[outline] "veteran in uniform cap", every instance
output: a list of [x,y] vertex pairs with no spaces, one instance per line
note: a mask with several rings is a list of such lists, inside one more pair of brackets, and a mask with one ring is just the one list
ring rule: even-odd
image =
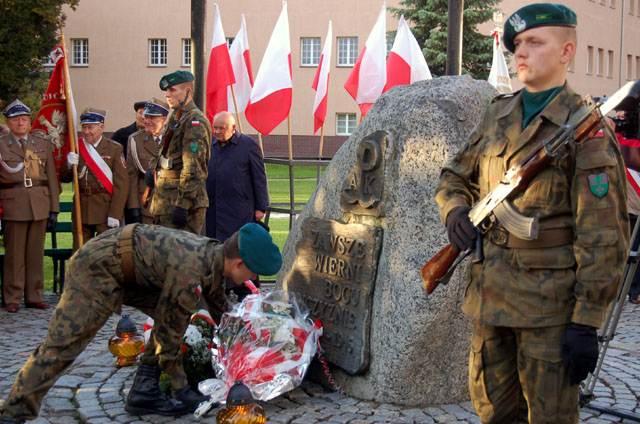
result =
[[112,134],[111,138],[115,141],[122,145],[125,157],[127,159],[128,149],[128,140],[131,135],[136,132],[144,129],[144,111],[147,101],[137,101],[132,105],[135,112],[135,121],[129,125],[118,129]]
[[[521,191],[509,200],[518,214],[538,219],[540,231],[537,240],[518,239],[497,221],[483,239],[484,261],[471,265],[471,279],[465,291],[463,311],[474,320],[469,362],[469,388],[473,405],[483,423],[578,423],[579,384],[595,366],[598,355],[597,328],[601,326],[609,304],[615,296],[628,252],[628,220],[626,211],[625,168],[614,136],[607,125],[604,130],[578,145],[570,143],[565,155],[559,155]],[[576,14],[566,6],[546,3],[527,5],[514,13],[505,23],[504,44],[513,54],[518,78],[525,86],[520,92],[496,97],[488,106],[483,117],[464,146],[443,170],[435,197],[451,242],[462,251],[474,246],[477,233],[468,216],[469,208],[497,185],[507,169],[523,160],[538,143],[557,130],[583,105],[583,100],[566,83],[567,69],[576,51]]]
[[[269,233],[258,224],[252,223],[244,226],[223,244],[216,240],[173,229],[136,224],[105,232],[84,245],[70,260],[64,292],[50,322],[47,338],[32,354],[18,374],[0,417],[0,422],[19,422],[37,417],[44,396],[57,379],[83,350],[112,314],[120,311],[123,304],[135,307],[154,318],[154,326],[124,408],[133,415],[154,414],[176,416],[195,410],[204,397],[189,388],[183,367],[180,346],[192,313],[196,311],[201,297],[205,300],[212,316],[218,322],[227,307],[222,282],[225,277],[238,284],[259,274],[274,274],[280,269],[282,258]],[[169,397],[158,389],[161,369],[169,375],[175,398]]]
[[[122,221],[129,188],[127,170],[122,148],[120,144],[103,136],[106,111],[93,108],[87,108],[80,116],[82,139],[78,140],[79,150],[86,149],[86,157],[70,151],[67,157],[67,167],[61,176],[62,182],[71,182],[73,175],[71,166],[78,165],[79,193],[81,211],[83,238],[84,242],[110,228],[118,227]],[[77,248],[77,239],[74,237],[74,247]]]
[[147,102],[144,111],[144,130],[137,131],[129,137],[128,145],[127,168],[129,175],[129,193],[127,203],[129,221],[149,224],[153,223],[153,217],[149,210],[148,205],[143,205],[142,198],[146,187],[144,177],[147,170],[152,169],[159,156],[162,144],[162,136],[165,122],[170,108],[167,103],[154,97],[151,101]]
[[43,254],[46,229],[54,227],[59,209],[59,188],[52,151],[54,146],[46,139],[29,133],[31,128],[31,110],[19,100],[15,100],[4,109],[3,113],[6,118],[9,133],[0,137],[0,202],[4,210],[4,242],[5,250],[4,265],[3,298],[8,312],[16,313],[23,298],[26,306],[45,310],[47,304],[43,302]]
[[193,101],[194,75],[187,71],[177,71],[161,77],[159,88],[165,92],[165,97],[173,112],[167,123],[167,131],[173,131],[166,153],[160,156],[153,169],[148,172],[145,179],[147,185],[154,188],[150,209],[156,224],[184,230],[200,234],[203,228],[208,199],[206,190],[207,166],[210,155],[210,146],[212,130],[209,122]]

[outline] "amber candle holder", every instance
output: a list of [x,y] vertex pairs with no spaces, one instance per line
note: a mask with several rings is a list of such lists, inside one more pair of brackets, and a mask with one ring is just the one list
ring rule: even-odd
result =
[[264,409],[254,400],[248,387],[241,382],[236,382],[231,388],[227,396],[226,407],[219,411],[216,417],[217,424],[266,424],[266,415]]
[[119,321],[116,328],[116,334],[110,338],[108,344],[109,350],[116,358],[116,366],[121,367],[131,366],[135,364],[138,356],[142,351],[144,344],[144,337],[138,333],[135,323],[130,319],[128,315],[123,315]]

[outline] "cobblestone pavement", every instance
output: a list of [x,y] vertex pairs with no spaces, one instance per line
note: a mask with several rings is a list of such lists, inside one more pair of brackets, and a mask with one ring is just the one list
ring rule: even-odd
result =
[[[60,378],[45,399],[39,418],[30,423],[47,424],[63,424],[80,422],[95,423],[148,423],[161,424],[171,422],[184,423],[197,421],[191,415],[179,419],[156,416],[137,417],[128,415],[124,409],[124,400],[132,383],[134,368],[115,369],[113,359],[107,349],[107,341],[114,331],[116,320],[114,316],[64,376]],[[358,400],[324,390],[316,385],[306,382],[303,387],[265,404],[270,423],[312,424],[365,423],[479,423],[469,402],[421,408],[409,408]],[[640,413],[640,306],[627,303],[618,328],[618,334],[612,343],[594,392],[598,404]],[[44,337],[51,310],[45,311],[22,309],[16,315],[0,310],[0,398],[6,398],[15,375],[30,353]],[[581,411],[581,421],[589,423],[633,422],[585,408]],[[139,325],[143,322],[142,315],[135,311],[127,310]],[[203,418],[201,422],[214,422],[215,411]],[[54,304],[57,298],[50,294],[47,301]]]

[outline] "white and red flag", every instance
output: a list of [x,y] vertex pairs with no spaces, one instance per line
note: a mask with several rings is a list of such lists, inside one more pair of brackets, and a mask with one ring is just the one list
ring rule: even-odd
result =
[[228,110],[238,113],[244,112],[249,101],[253,84],[253,74],[250,56],[249,40],[247,33],[245,18],[243,13],[241,20],[241,25],[229,49],[233,71],[236,83],[232,84],[236,99],[237,107],[237,111],[233,102],[231,91],[231,87],[227,88],[228,106]]
[[328,91],[331,62],[332,40],[332,23],[330,20],[323,48],[319,60],[319,64],[311,87],[316,91],[313,108],[314,126],[314,134],[324,125],[327,112]]
[[253,86],[250,99],[245,111],[245,115],[249,123],[261,134],[268,135],[274,128],[288,117],[292,102],[292,86],[291,53],[289,34],[289,28],[287,8],[287,3],[283,1],[283,7],[270,38]]
[[498,32],[494,31],[491,36],[493,37],[493,56],[492,65],[488,79],[488,82],[492,85],[502,94],[512,92],[511,79],[501,45],[500,45]]
[[[71,142],[70,138],[69,123],[72,124],[71,132],[75,133],[75,118],[76,114],[72,96],[68,102],[66,93],[71,93],[71,87],[66,87],[65,74],[65,57],[63,47],[59,45],[53,49],[49,56],[54,65],[46,91],[43,95],[40,109],[32,124],[32,131],[41,131],[46,133],[54,148],[53,154],[57,172],[59,177],[62,167],[66,165],[66,157],[70,149]],[[68,120],[69,113],[72,118]]]
[[209,61],[206,86],[206,114],[209,120],[213,123],[213,118],[218,112],[228,110],[228,105],[227,88],[236,81],[235,80],[227,43],[222,25],[219,8],[215,3],[215,14],[214,18],[212,44]]
[[383,93],[396,86],[411,84],[417,81],[432,79],[432,77],[425,58],[419,45],[403,16],[401,16],[398,22],[398,26],[394,42],[387,58],[386,68],[387,70],[387,78]]
[[357,61],[344,86],[345,90],[352,96],[358,105],[364,117],[368,111],[382,93],[384,87],[386,82],[386,5],[383,4],[382,8],[375,24]]

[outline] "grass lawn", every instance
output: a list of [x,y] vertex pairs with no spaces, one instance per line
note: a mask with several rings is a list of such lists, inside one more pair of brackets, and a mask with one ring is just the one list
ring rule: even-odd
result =
[[[288,167],[283,165],[267,164],[267,172],[269,191],[272,204],[289,204],[289,184]],[[296,203],[306,203],[315,189],[317,171],[315,166],[301,166],[294,168],[294,199]],[[283,247],[289,232],[289,217],[279,218],[271,217],[269,224],[274,240],[279,247]],[[53,264],[51,258],[45,257],[44,264],[45,290],[51,292],[53,285]],[[58,234],[58,247],[71,247],[73,243],[72,234]],[[60,198],[61,202],[72,202],[72,193],[71,184],[63,184],[63,190]],[[71,221],[71,213],[61,213],[58,218],[60,222]],[[45,243],[46,248],[50,247],[51,243],[50,235],[48,233]],[[2,245],[0,251],[5,250]]]

